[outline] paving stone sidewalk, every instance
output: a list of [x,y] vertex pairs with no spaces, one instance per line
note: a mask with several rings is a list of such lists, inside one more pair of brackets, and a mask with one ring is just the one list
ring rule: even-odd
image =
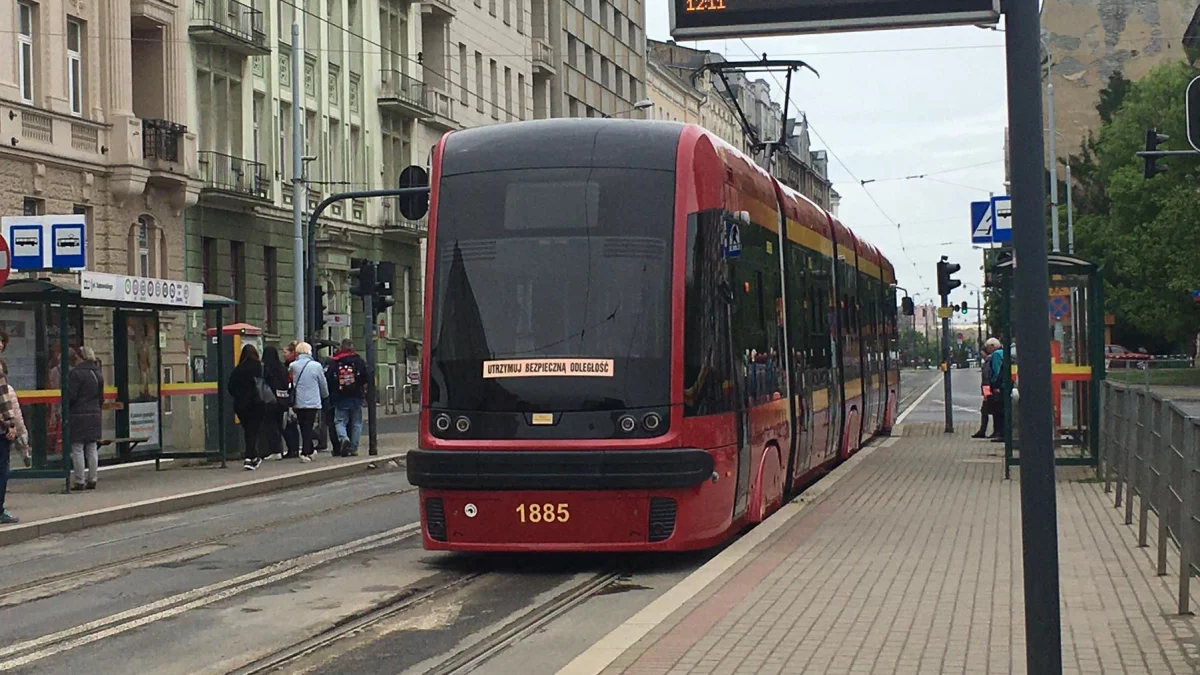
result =
[[[826,493],[613,661],[603,673],[647,675],[692,673],[751,674],[903,675],[1025,673],[1019,482],[1003,480],[1002,446],[969,439],[969,424],[947,436],[939,425],[911,424],[889,446],[876,449]],[[1200,673],[1200,618],[1176,615],[1175,576],[1156,577],[1152,547],[1139,549],[1133,532],[1085,468],[1060,468],[1058,488],[1064,667],[1067,673],[1177,675]]]

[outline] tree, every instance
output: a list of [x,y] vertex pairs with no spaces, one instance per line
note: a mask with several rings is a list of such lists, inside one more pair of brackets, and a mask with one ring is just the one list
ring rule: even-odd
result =
[[1117,76],[1112,77],[1097,108],[1106,119],[1097,138],[1090,138],[1081,149],[1082,154],[1069,158],[1076,183],[1076,250],[1086,258],[1101,263],[1108,307],[1116,316],[1118,324],[1144,336],[1146,342],[1187,343],[1200,326],[1200,315],[1192,306],[1191,291],[1200,287],[1200,265],[1196,264],[1200,246],[1200,194],[1197,190],[1199,162],[1193,157],[1172,157],[1162,161],[1170,170],[1147,181],[1143,176],[1143,160],[1135,154],[1144,148],[1145,130],[1155,129],[1172,137],[1165,147],[1179,147],[1185,136],[1184,91],[1195,72],[1186,62],[1163,64],[1133,84]]

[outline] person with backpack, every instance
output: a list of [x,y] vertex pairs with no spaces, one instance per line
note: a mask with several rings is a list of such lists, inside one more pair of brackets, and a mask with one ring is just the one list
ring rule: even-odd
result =
[[233,400],[234,411],[243,430],[245,442],[244,470],[255,471],[263,462],[258,453],[258,443],[261,426],[269,408],[275,404],[275,398],[269,386],[264,379],[264,370],[257,348],[251,344],[247,344],[242,349],[238,364],[231,373],[228,383],[228,391]]
[[327,371],[327,377],[331,386],[331,403],[334,410],[335,426],[339,444],[332,449],[333,456],[356,456],[362,429],[362,407],[365,396],[368,374],[367,363],[354,351],[353,340],[347,339],[342,341],[341,348],[333,357]]

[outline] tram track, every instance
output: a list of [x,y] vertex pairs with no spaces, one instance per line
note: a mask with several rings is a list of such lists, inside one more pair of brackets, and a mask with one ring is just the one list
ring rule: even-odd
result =
[[51,634],[0,647],[0,672],[27,666],[40,660],[167,619],[234,597],[255,589],[283,581],[310,570],[350,556],[397,544],[419,536],[421,525],[417,522],[335,546],[274,563],[249,573],[177,594],[160,600]]
[[[279,527],[315,519],[377,500],[416,492],[418,488],[410,487],[372,495],[352,502],[335,505],[302,514],[288,514],[277,519],[195,541],[48,576],[27,582],[0,588],[0,609],[13,607],[30,602],[57,596],[63,593],[118,578],[136,570],[167,564],[176,564],[199,558],[224,549],[228,540],[238,537],[263,533]],[[193,526],[198,523],[186,523],[175,527]],[[173,528],[155,532],[160,534]]]

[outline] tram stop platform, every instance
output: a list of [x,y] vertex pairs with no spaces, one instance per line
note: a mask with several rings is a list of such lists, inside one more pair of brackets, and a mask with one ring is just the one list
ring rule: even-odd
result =
[[[943,424],[917,423],[898,426],[891,437],[874,442],[559,671],[561,675],[751,674],[906,675],[1026,673],[1019,483],[1019,470],[1006,482],[1002,444],[972,439],[974,419],[946,435]],[[1148,547],[1138,548],[1136,525],[1129,526],[1091,467],[1059,467],[1057,490],[1064,673],[1177,675],[1200,673],[1200,618],[1177,613],[1178,566],[1157,577],[1153,526]]]

